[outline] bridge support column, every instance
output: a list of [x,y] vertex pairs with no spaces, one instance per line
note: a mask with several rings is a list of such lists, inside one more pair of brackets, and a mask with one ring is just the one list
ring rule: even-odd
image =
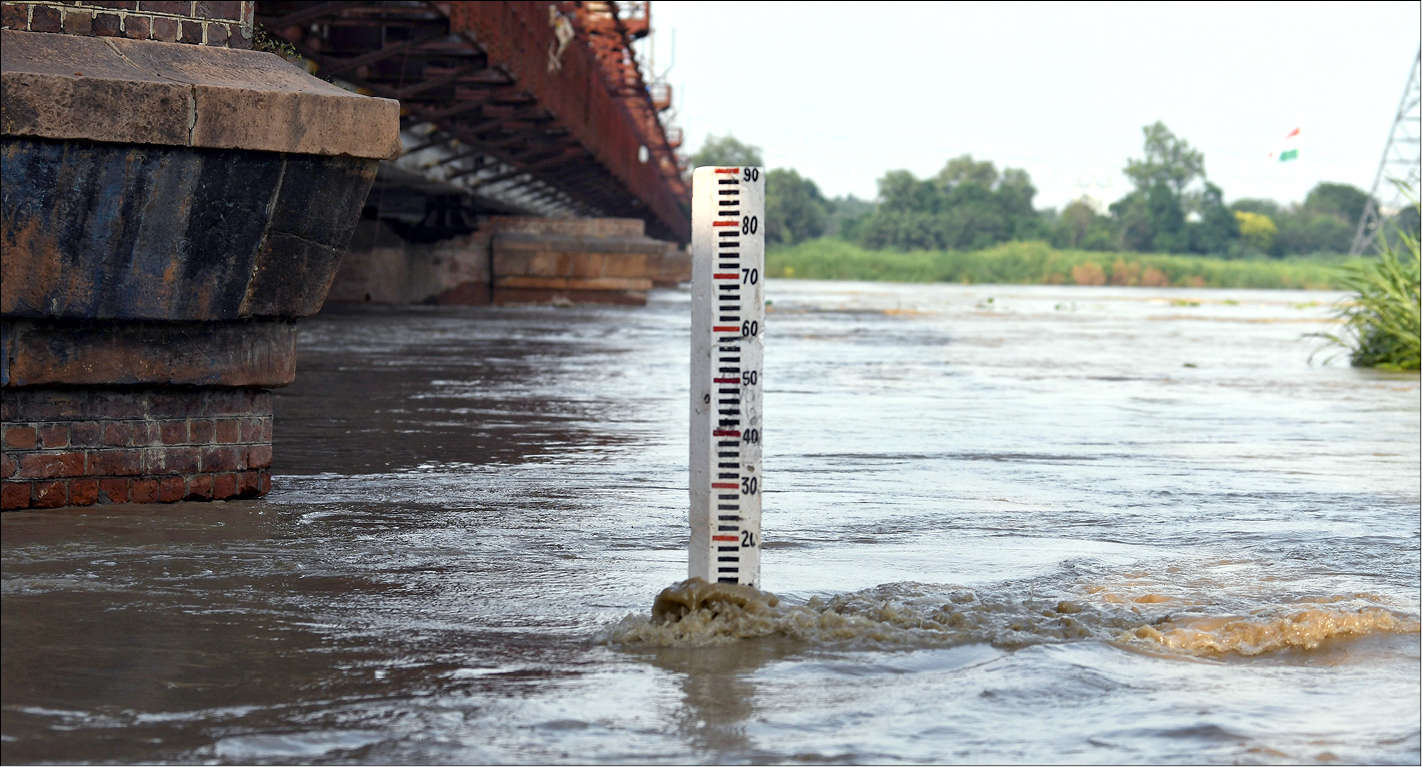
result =
[[[3,36],[3,117],[0,121],[0,248],[0,447],[0,485],[5,509],[257,496],[269,490],[273,426],[270,388],[291,382],[295,373],[295,319],[319,311],[379,163],[398,152],[398,104],[349,93],[310,76],[271,54],[213,46],[211,23],[196,20],[198,45],[5,29]],[[5,2],[5,25],[49,15],[89,14],[92,25],[60,24],[93,35],[101,8]],[[117,14],[114,29],[159,29],[173,12],[156,18]],[[159,5],[208,14],[210,3]],[[231,3],[241,9],[250,33],[250,3]]]
[[672,286],[690,279],[690,255],[673,243],[646,237],[642,219],[604,218],[563,219],[510,216],[481,217],[473,234],[426,243],[407,242],[380,221],[361,221],[328,297],[332,303],[427,304],[601,303],[643,305],[653,285]]

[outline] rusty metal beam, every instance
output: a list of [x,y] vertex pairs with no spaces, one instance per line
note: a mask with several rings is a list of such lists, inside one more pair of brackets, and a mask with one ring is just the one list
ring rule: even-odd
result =
[[[451,30],[474,38],[484,49],[492,62],[503,67],[577,138],[624,187],[643,202],[662,225],[684,241],[690,238],[690,221],[682,200],[675,198],[655,165],[639,163],[638,152],[645,144],[636,120],[626,106],[607,91],[604,73],[592,50],[577,38],[565,48],[558,71],[549,72],[547,51],[557,48],[545,5],[530,3],[460,3],[449,6]],[[587,87],[598,82],[604,87]]]
[[371,52],[348,59],[335,59],[327,57],[332,63],[321,72],[324,76],[331,77],[374,63],[425,44],[448,36],[447,32],[434,31],[411,39],[390,44]]

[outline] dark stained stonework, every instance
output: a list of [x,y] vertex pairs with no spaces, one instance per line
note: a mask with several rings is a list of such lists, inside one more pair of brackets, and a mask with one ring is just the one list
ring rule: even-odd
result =
[[375,163],[362,159],[228,150],[51,141],[6,137],[0,143],[0,239],[7,256],[0,265],[0,311],[7,317],[48,317],[165,320],[227,320],[261,316],[303,317],[319,310],[374,175]]
[[85,320],[27,320],[7,318],[0,322],[0,387],[76,385],[281,386],[294,381],[296,324],[288,319],[223,322],[124,322]]

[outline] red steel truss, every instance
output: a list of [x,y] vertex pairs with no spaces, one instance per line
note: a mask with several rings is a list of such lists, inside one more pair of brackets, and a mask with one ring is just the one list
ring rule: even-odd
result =
[[257,22],[275,38],[289,42],[317,76],[352,86],[364,93],[401,100],[404,153],[396,165],[512,207],[552,215],[636,217],[647,221],[649,235],[686,242],[689,238],[689,191],[677,153],[681,131],[664,127],[659,114],[670,105],[670,91],[662,84],[648,88],[631,43],[650,31],[650,2],[294,2],[263,0],[257,4]]

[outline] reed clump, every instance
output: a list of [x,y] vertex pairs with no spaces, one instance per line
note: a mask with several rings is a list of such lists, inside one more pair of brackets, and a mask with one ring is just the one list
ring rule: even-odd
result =
[[1422,274],[1418,234],[1413,232],[1399,232],[1395,241],[1385,240],[1379,258],[1343,266],[1340,271],[1340,279],[1344,288],[1353,292],[1353,296],[1339,304],[1336,314],[1343,324],[1340,333],[1318,334],[1329,341],[1348,350],[1352,366],[1396,370],[1418,370],[1422,359],[1422,324],[1419,320],[1419,308],[1422,304],[1419,290]]

